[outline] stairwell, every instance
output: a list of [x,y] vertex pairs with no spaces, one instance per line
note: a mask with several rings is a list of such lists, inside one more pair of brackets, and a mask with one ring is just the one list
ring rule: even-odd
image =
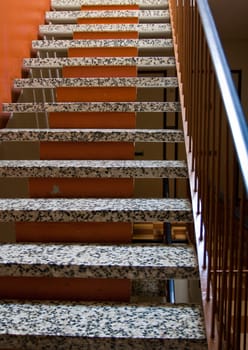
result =
[[[15,79],[13,87],[15,102],[4,104],[4,111],[12,114],[6,129],[0,129],[2,159],[0,163],[1,190],[0,209],[1,244],[0,249],[0,350],[52,349],[206,349],[207,345],[201,303],[176,303],[169,296],[171,282],[179,280],[194,281],[199,279],[197,260],[194,246],[189,239],[180,243],[174,241],[170,231],[189,227],[192,222],[192,207],[186,191],[188,173],[186,163],[178,154],[179,144],[183,146],[184,138],[177,117],[180,113],[180,104],[177,100],[177,84],[168,2],[163,0],[51,0],[51,11],[46,13],[46,24],[39,27],[40,39],[32,42],[33,57],[23,60],[23,79]],[[185,193],[184,198],[179,198],[178,193]]]

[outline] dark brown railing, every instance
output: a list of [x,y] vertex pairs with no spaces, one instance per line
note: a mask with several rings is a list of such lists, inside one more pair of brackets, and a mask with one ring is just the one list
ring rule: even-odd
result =
[[207,0],[169,0],[173,33],[182,106],[182,112],[192,187],[192,197],[197,195],[196,217],[201,223],[197,241],[203,242],[204,246],[201,263],[207,275],[206,291],[203,290],[203,302],[211,307],[210,320],[205,312],[207,328],[210,323],[209,337],[217,339],[217,349],[240,350],[248,350],[248,202],[247,198],[248,190],[248,131],[247,124],[220,42]]

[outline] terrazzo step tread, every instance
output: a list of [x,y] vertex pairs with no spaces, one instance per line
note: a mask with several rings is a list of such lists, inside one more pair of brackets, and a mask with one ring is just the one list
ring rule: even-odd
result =
[[4,128],[6,129],[0,129],[0,139],[3,141],[40,141],[57,142],[61,141],[76,142],[114,142],[116,141],[125,142],[184,142],[184,136],[182,130],[158,129],[149,130],[151,129],[10,129]]
[[27,59],[29,58],[23,60],[23,68],[57,68],[79,66],[99,66],[103,65],[118,66],[136,66],[139,68],[161,69],[162,68],[175,67],[175,57],[103,57],[105,58],[97,57],[71,58],[62,57],[55,58],[35,58]]
[[[81,6],[84,5],[120,5],[120,0],[88,0],[90,1],[82,0],[52,0],[51,3],[51,8],[54,10],[80,10]],[[142,9],[142,7],[157,8],[168,8],[168,1],[166,0],[122,0],[121,3],[123,5],[139,5]]]
[[165,112],[181,112],[181,106],[180,102],[160,102],[154,101],[156,102],[70,102],[66,103],[62,102],[46,103],[3,103],[3,111],[6,112],[26,113],[35,112],[99,112]]
[[108,78],[37,78],[15,79],[13,84],[14,88],[45,88],[68,87],[122,87],[153,88],[172,88],[178,87],[178,79],[173,77],[165,78],[167,77],[143,77],[121,78],[112,78],[106,77]]
[[160,244],[143,245],[133,244],[112,245],[82,244],[21,244],[0,244],[0,276],[25,277],[49,277],[82,278],[107,278],[150,279],[163,280],[171,278],[188,279],[197,279],[199,276],[197,260],[193,247],[188,245],[172,245],[168,246]]
[[189,349],[194,350],[207,349],[203,317],[200,306],[196,305],[137,304],[97,303],[81,303],[29,302],[7,301],[1,300],[0,305],[0,347],[6,345],[24,349],[52,350],[57,349],[63,350],[74,349],[80,349],[107,350],[111,349],[130,350],[134,349],[171,350]]
[[156,199],[130,198],[126,199],[120,198],[109,199],[87,198],[73,199],[69,198],[49,199],[22,199],[0,199],[0,222],[136,222],[149,222],[153,221],[174,222],[192,222],[192,210],[190,201],[186,199]]
[[32,49],[37,50],[58,50],[62,51],[66,50],[70,48],[88,48],[105,47],[103,48],[112,47],[136,47],[139,49],[173,49],[173,39],[119,39],[121,40],[115,39],[103,39],[101,40],[32,40]]
[[94,160],[87,161],[87,160],[36,160],[0,160],[0,177],[46,177],[53,178],[61,177],[72,178],[86,178],[90,177],[105,178],[187,178],[188,176],[187,167],[185,161],[162,161],[142,160],[124,161]]
[[76,20],[79,18],[107,18],[112,17],[116,18],[123,17],[137,17],[141,20],[142,19],[150,19],[148,20],[157,19],[169,19],[170,15],[168,10],[120,10],[109,10],[105,11],[101,10],[99,12],[96,8],[96,11],[47,11],[45,15],[45,19],[47,22],[56,21],[66,21],[70,20],[71,21]]
[[152,34],[156,34],[162,36],[165,34],[171,34],[171,25],[167,23],[147,23],[143,24],[51,24],[39,25],[39,34],[43,36],[51,35],[55,38],[59,36],[67,36],[72,38],[73,33],[80,32],[97,32],[101,31],[106,32],[113,32],[111,31],[117,32],[136,31],[140,34],[148,33]]

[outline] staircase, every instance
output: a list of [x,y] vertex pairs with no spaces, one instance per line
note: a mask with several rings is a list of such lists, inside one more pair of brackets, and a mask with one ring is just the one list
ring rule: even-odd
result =
[[[182,130],[169,122],[177,119],[180,109],[176,91],[175,63],[168,5],[166,0],[52,0],[51,11],[46,13],[46,24],[39,27],[40,40],[32,41],[32,57],[23,61],[23,79],[15,79],[13,87],[13,103],[4,103],[4,111],[12,114],[7,129],[0,129],[2,159],[0,163],[1,190],[0,209],[1,244],[0,249],[0,350],[55,349],[206,349],[207,345],[201,305],[196,303],[174,303],[170,298],[170,282],[178,280],[198,280],[198,264],[193,244],[187,242],[172,242],[171,227],[187,227],[192,221],[191,203],[187,196],[180,198],[169,188],[182,181],[187,188],[188,173],[186,163],[175,151],[184,141]],[[154,181],[158,184],[152,197],[149,193]]]

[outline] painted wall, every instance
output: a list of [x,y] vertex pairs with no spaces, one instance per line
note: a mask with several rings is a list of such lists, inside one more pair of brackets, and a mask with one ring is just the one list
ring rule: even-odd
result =
[[38,25],[44,23],[44,11],[49,10],[50,0],[41,0],[37,1],[27,0],[10,0],[4,1],[0,0],[0,5],[0,127],[2,127],[4,123],[4,118],[1,114],[2,106],[2,102],[11,102],[11,88],[13,79],[21,77],[22,58],[26,57],[30,57],[31,41],[37,39]]

